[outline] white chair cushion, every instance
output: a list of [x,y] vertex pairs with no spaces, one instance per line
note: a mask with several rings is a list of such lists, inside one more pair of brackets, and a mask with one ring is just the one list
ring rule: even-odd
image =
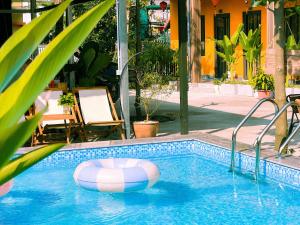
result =
[[89,90],[79,90],[79,95],[81,111],[82,113],[83,119],[86,124],[96,122],[113,121],[113,119],[107,94],[106,89],[93,89]]

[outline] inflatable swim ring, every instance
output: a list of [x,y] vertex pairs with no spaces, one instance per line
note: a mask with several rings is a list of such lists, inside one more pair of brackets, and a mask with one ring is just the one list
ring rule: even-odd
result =
[[7,182],[2,185],[0,185],[0,197],[5,195],[12,189],[13,185],[13,180],[11,180]]
[[78,165],[75,171],[73,176],[76,184],[84,188],[91,190],[95,190],[105,192],[125,192],[141,190],[152,186],[156,183],[159,178],[160,174],[157,166],[153,163],[147,160],[127,158],[111,158],[107,159],[92,160],[86,161]]

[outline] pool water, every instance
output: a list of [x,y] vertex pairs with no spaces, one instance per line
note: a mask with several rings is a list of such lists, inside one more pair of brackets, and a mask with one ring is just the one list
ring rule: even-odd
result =
[[72,177],[75,166],[70,168],[34,168],[19,176],[15,181],[14,189],[4,197],[0,198],[0,224],[27,224],[141,224],[300,224],[300,191],[295,188],[269,181],[263,181],[258,184],[245,175],[234,175],[228,172],[228,168],[215,162],[204,159],[196,155],[189,154],[186,155],[150,159],[160,167],[161,175],[160,180],[153,188],[142,191],[129,193],[117,193],[113,194],[96,192],[85,190],[76,186]]

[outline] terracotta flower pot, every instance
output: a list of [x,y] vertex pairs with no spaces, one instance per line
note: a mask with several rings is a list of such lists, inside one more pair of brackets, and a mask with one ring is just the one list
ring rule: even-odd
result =
[[136,121],[138,122],[133,122],[133,128],[135,135],[136,138],[140,138],[155,137],[159,129],[159,122],[157,121]]
[[268,98],[272,96],[272,91],[266,90],[258,90],[258,95],[259,99],[266,98]]
[[65,114],[70,114],[71,107],[66,105],[64,107],[63,105],[63,110]]

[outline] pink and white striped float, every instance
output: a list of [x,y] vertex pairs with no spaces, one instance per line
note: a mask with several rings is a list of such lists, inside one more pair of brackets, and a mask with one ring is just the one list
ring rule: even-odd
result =
[[0,197],[5,195],[10,191],[13,186],[13,180],[11,180],[7,182],[2,185],[0,185]]
[[155,164],[148,160],[137,159],[127,158],[110,158],[108,159],[103,159],[86,161],[78,165],[75,171],[73,176],[76,184],[86,189],[99,191],[106,192],[125,192],[136,191],[151,187],[156,183],[159,178],[160,174],[158,168]]

